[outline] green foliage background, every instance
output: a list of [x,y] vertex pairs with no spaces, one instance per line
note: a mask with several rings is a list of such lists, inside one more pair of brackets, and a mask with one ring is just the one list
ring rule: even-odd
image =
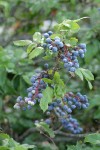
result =
[[[96,79],[92,82],[93,86],[93,90],[89,90],[86,80],[82,82],[80,79],[73,79],[68,83],[68,87],[73,91],[80,91],[88,95],[90,104],[89,108],[85,111],[77,112],[76,118],[78,118],[84,129],[84,133],[91,132],[100,132],[100,84],[100,22],[100,0],[64,0],[30,0],[26,1],[22,0],[4,0],[6,1],[0,0],[0,62],[0,125],[6,133],[10,134],[16,141],[23,143],[33,144],[38,145],[44,149],[54,149],[54,147],[50,146],[45,137],[38,132],[30,133],[30,128],[35,128],[34,123],[33,125],[34,120],[41,119],[42,117],[42,111],[38,109],[38,106],[35,106],[33,110],[24,112],[20,111],[16,111],[12,108],[18,95],[26,96],[26,89],[30,84],[29,78],[33,75],[36,70],[41,70],[45,61],[41,62],[41,58],[37,58],[33,61],[28,59],[26,51],[23,47],[18,48],[13,45],[13,41],[23,39],[31,39],[34,32],[38,31],[43,33],[44,32],[52,29],[55,24],[61,22],[65,19],[78,19],[85,16],[89,17],[80,22],[81,29],[77,35],[76,35],[80,42],[85,42],[87,45],[87,52],[83,61],[80,60],[81,66],[87,69],[90,69]],[[78,139],[74,138],[62,137],[56,134],[56,141],[55,141],[58,145],[59,149],[66,149],[66,143],[71,144],[75,144]],[[68,81],[68,76],[65,74],[64,78]],[[29,132],[25,137],[24,135],[28,130]],[[46,141],[48,148],[44,147]],[[72,150],[70,147],[67,149]]]

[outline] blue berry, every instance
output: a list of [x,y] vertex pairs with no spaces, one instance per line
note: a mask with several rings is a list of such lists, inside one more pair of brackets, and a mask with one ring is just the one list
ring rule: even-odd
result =
[[52,41],[49,37],[48,39],[47,37],[46,42],[50,44]]
[[38,95],[38,98],[42,98],[43,96],[42,92],[41,94],[40,92]]
[[53,52],[57,52],[58,50],[58,48],[57,47],[53,47],[52,50]]
[[44,121],[48,124],[51,124],[51,119],[47,119]]
[[75,72],[76,69],[73,67],[72,67],[68,70],[71,72]]
[[59,40],[60,42],[60,38],[58,37],[53,38],[56,40]]
[[33,95],[30,91],[28,94],[29,99],[30,97],[31,99]]
[[35,78],[33,77],[32,76],[30,80],[33,84],[35,82]]
[[84,52],[81,48],[79,51],[80,56],[82,54],[84,54]]
[[79,48],[86,49],[86,44],[84,43],[82,43],[77,46],[81,47]]
[[48,63],[45,63],[44,66],[47,70],[49,66]]
[[61,49],[64,45],[61,41],[58,45]]
[[53,42],[57,45],[61,44],[60,43],[60,39],[57,39]]
[[69,62],[68,61],[67,58],[64,58],[63,61],[65,63]]
[[49,37],[49,34],[48,33],[44,33],[44,37],[47,38]]
[[16,101],[19,102],[23,99],[21,98],[23,97],[19,96]]
[[52,31],[48,31],[48,34],[51,35],[54,33]]
[[43,43],[43,48],[46,49],[47,45],[46,43]]

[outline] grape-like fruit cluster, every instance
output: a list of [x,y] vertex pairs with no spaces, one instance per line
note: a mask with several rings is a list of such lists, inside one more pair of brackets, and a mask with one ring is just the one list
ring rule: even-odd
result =
[[[80,109],[84,109],[88,107],[89,105],[88,100],[86,95],[81,95],[83,94],[77,93],[76,95],[71,92],[70,92],[66,94],[65,95],[62,99],[62,100],[57,99],[48,106],[47,114],[48,116],[52,116],[52,112],[53,113],[57,116],[58,120],[63,126],[66,129],[72,132],[73,133],[80,133],[82,130],[83,129],[79,127],[79,124],[76,119],[73,119],[70,114],[72,113],[73,109],[77,108]],[[49,124],[53,123],[52,117],[50,118],[45,120],[46,123]]]
[[35,75],[31,77],[31,78],[30,80],[32,84],[31,87],[30,86],[27,90],[28,96],[24,98],[23,98],[20,96],[17,98],[16,103],[14,106],[14,108],[19,109],[21,108],[22,110],[31,109],[33,105],[34,106],[38,100],[39,103],[41,101],[39,100],[43,97],[42,93],[42,89],[43,91],[46,87],[46,83],[41,79],[48,76],[46,75],[48,74],[43,74],[43,73],[39,75],[36,75],[35,77]]
[[53,33],[54,32],[50,31],[49,32],[44,34],[45,39],[45,43],[43,44],[43,48],[46,49],[46,48],[53,52],[54,53],[58,52],[58,56],[59,54],[60,56],[61,61],[64,63],[64,68],[65,68],[70,72],[75,72],[78,67],[79,69],[79,63],[77,57],[80,56],[82,58],[84,58],[84,55],[86,51],[86,44],[82,43],[75,47],[71,48],[67,46],[63,43],[59,37],[54,37],[56,38],[52,39],[50,37]]
[[45,44],[44,42],[43,47],[46,49],[47,48],[53,52],[55,52],[53,53],[58,52],[62,47],[63,49],[64,44],[63,43],[60,39],[59,37],[55,37],[55,38],[53,41],[50,37],[53,33],[54,32],[50,31],[49,32],[44,34],[45,40]]
[[61,121],[62,126],[67,130],[75,134],[77,134],[83,131],[84,130],[80,127],[78,122],[77,119],[72,118],[71,114],[70,116],[67,117],[69,118],[61,118],[60,123]]
[[62,62],[64,62],[64,69],[65,67],[68,71],[72,72],[75,72],[78,67],[79,69],[79,63],[77,57],[80,56],[82,58],[84,58],[84,54],[86,51],[86,44],[82,43],[83,44],[80,44],[77,46],[72,49],[74,50],[69,51],[67,47],[65,45],[65,49],[64,52],[60,55],[61,57]]
[[86,109],[89,105],[88,100],[86,95],[82,95],[82,94],[78,92],[76,95],[71,92],[67,93],[64,97],[63,100],[66,104],[66,101],[68,105],[72,110],[76,108],[81,109]]
[[[50,125],[55,123],[55,120],[59,122],[66,130],[71,132],[75,134],[82,132],[82,129],[76,119],[72,118],[71,113],[72,113],[74,109],[86,109],[89,105],[88,100],[86,95],[83,95],[80,93],[79,92],[75,94],[71,92],[69,92],[65,94],[63,98],[57,100],[55,96],[52,100],[52,103],[49,104],[48,109],[46,112],[46,113],[48,117],[45,121],[46,123]],[[53,53],[52,54],[56,53],[58,55],[53,55],[56,56],[58,60],[59,58],[59,62],[61,61],[65,69],[66,69],[70,72],[75,72],[78,67],[79,69],[79,63],[77,58],[79,57],[83,58],[86,51],[86,44],[82,43],[77,46],[73,47],[66,45],[59,37],[55,37],[53,40],[50,36],[54,33],[52,31],[48,31],[50,32],[44,34],[44,40],[46,42],[42,45],[45,50],[51,50],[49,51]],[[14,108],[19,109],[21,108],[22,110],[31,109],[37,102],[37,100],[40,104],[41,99],[43,96],[42,91],[48,86],[49,86],[54,89],[54,85],[48,84],[47,84],[43,81],[43,77],[44,78],[52,79],[53,73],[52,74],[48,74],[48,72],[49,64],[47,63],[44,64],[44,70],[46,71],[43,71],[40,73],[31,77],[30,82],[31,80],[31,88],[30,86],[27,90],[27,97],[22,98],[21,96],[18,97],[14,106]]]

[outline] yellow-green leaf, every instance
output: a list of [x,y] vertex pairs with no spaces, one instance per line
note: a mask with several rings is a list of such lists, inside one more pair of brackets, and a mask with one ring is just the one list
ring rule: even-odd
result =
[[34,49],[29,55],[29,59],[32,59],[38,56],[44,52],[42,47],[38,47]]

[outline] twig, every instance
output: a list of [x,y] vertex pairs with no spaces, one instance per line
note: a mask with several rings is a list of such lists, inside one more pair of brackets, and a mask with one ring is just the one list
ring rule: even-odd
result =
[[[81,139],[85,137],[85,136],[89,134],[90,133],[82,134],[73,134],[67,133],[57,130],[53,132],[57,135],[62,135],[69,138],[74,138]],[[19,135],[19,140],[22,140],[30,134],[35,133],[33,132],[38,132],[39,130],[36,128],[31,128],[27,130],[20,136]],[[49,136],[45,135],[51,140],[52,140]],[[40,132],[41,132],[42,131],[40,131]]]
[[31,128],[27,130],[20,136],[19,137],[19,141],[22,140],[30,134],[38,131],[36,128]]
[[61,135],[65,136],[69,138],[83,138],[90,133],[86,134],[88,133],[84,134],[73,134],[67,133],[60,131],[59,132],[58,130],[53,132],[57,135]]
[[40,131],[40,133],[47,137],[54,145],[56,148],[57,149],[58,149],[55,143],[51,137],[50,137],[42,131]]

